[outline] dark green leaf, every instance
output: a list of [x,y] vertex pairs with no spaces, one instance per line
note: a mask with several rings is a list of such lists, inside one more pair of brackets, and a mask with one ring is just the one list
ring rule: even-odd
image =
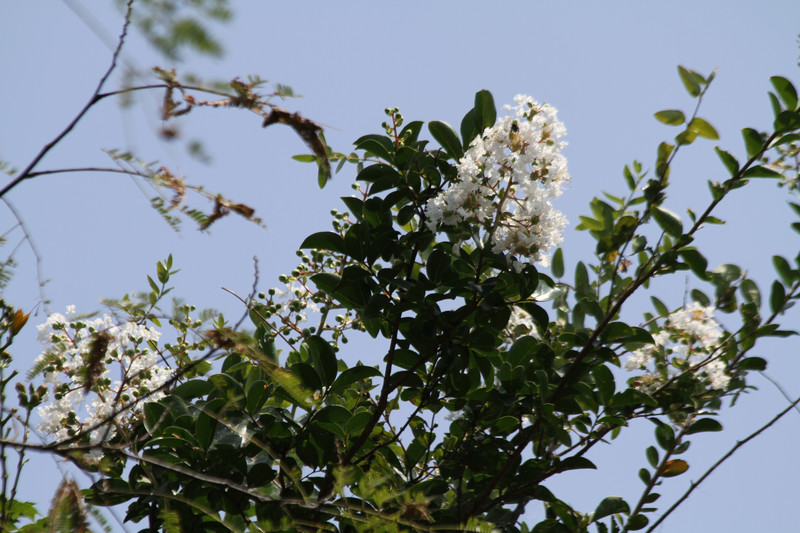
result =
[[692,289],[691,293],[692,300],[705,307],[711,306],[710,298],[703,292],[697,289]]
[[331,386],[331,391],[343,391],[351,384],[381,375],[380,371],[375,368],[370,366],[359,365],[350,368],[344,371],[339,375]]
[[776,117],[774,121],[774,127],[777,132],[786,132],[795,130],[800,128],[800,114],[794,111],[781,111]]
[[703,432],[711,432],[722,431],[723,427],[716,419],[708,418],[703,418],[698,420],[691,424],[689,428],[687,429],[686,434],[691,434]]
[[323,386],[329,386],[334,382],[337,372],[337,362],[334,350],[328,342],[318,335],[314,335],[307,338],[304,343],[309,353],[311,363],[321,380]]
[[476,124],[475,114],[475,110],[471,109],[463,118],[460,127],[460,131],[464,146],[469,146],[473,140],[475,138],[480,134],[482,130],[479,130]]
[[665,124],[672,125],[682,125],[685,121],[685,116],[683,112],[679,110],[663,110],[658,112],[654,115],[657,120]]
[[785,258],[776,255],[772,257],[773,264],[783,283],[788,286],[791,286],[796,276],[796,274],[791,267],[789,263]]
[[745,302],[754,304],[759,309],[761,302],[760,292],[755,282],[747,278],[742,280],[739,288]]
[[767,367],[767,362],[763,358],[757,357],[749,357],[741,360],[738,366],[739,369],[745,370],[764,371]]
[[659,457],[658,450],[653,446],[649,446],[646,450],[646,454],[648,462],[653,468],[657,467],[659,461]]
[[652,205],[650,211],[653,217],[660,227],[668,234],[674,237],[679,237],[683,232],[682,224],[678,215],[671,211],[657,205]]
[[199,379],[195,379],[183,383],[176,387],[172,394],[187,400],[204,396],[211,392],[214,388],[212,384],[205,380]]
[[195,433],[200,449],[207,450],[213,441],[215,431],[217,424],[217,420],[209,414],[204,411],[198,414],[195,424]]
[[715,150],[717,154],[722,161],[731,176],[736,175],[739,171],[739,164],[735,157],[729,153],[715,146]]
[[796,143],[800,141],[800,134],[792,133],[780,137],[782,138],[775,141],[771,144],[771,147],[776,147],[788,143]]
[[761,134],[757,131],[751,128],[745,128],[742,130],[742,134],[745,144],[748,157],[751,158],[762,151],[764,141]]
[[771,312],[775,314],[782,312],[785,302],[786,295],[784,287],[778,280],[774,280],[771,288],[770,303]]
[[392,162],[394,158],[393,156],[395,148],[394,143],[391,139],[383,135],[369,134],[360,138],[354,143],[356,148],[373,154],[389,162]]
[[742,177],[745,178],[781,178],[784,176],[779,172],[764,166],[760,165],[756,165],[749,168],[743,173]]
[[673,429],[667,425],[662,423],[656,427],[655,432],[656,441],[662,449],[670,453],[675,442],[675,437]]
[[475,104],[474,109],[475,113],[474,118],[479,132],[494,125],[496,121],[496,106],[492,94],[487,90],[481,90],[475,94]]
[[669,315],[669,311],[665,304],[661,300],[654,296],[651,296],[651,301],[655,309],[660,317],[666,317]]
[[564,273],[564,266],[562,249],[559,247],[554,253],[551,263],[551,272],[555,278],[559,278],[563,277]]
[[314,282],[318,289],[323,291],[326,293],[331,294],[340,283],[342,278],[334,274],[326,273],[319,273],[310,278]]
[[455,131],[449,124],[439,121],[431,121],[428,125],[429,130],[434,138],[451,157],[457,160],[463,156],[463,149],[460,141]]
[[301,249],[311,249],[326,250],[334,252],[343,253],[344,251],[344,241],[340,235],[332,232],[318,232],[307,237],[300,246]]
[[630,511],[629,505],[621,497],[611,496],[603,499],[596,508],[592,516],[592,521],[596,521],[607,516],[614,514],[628,514]]
[[613,322],[608,324],[601,334],[602,341],[607,343],[618,342],[631,336],[634,334],[634,330],[626,324],[622,322]]
[[575,290],[577,298],[589,297],[587,298],[592,298],[592,291],[589,279],[588,271],[583,262],[578,262],[575,271]]
[[636,389],[629,388],[624,391],[614,395],[610,403],[611,407],[621,407],[631,405],[642,405],[657,406],[657,402],[651,397],[643,392]]
[[798,101],[797,91],[788,79],[778,76],[772,76],[770,80],[778,95],[785,105],[786,109],[793,111],[797,109]]
[[686,263],[696,275],[702,279],[706,278],[706,272],[708,264],[707,260],[700,252],[695,249],[689,248],[685,248],[680,250],[679,249],[679,254]]
[[144,412],[144,421],[145,429],[152,435],[156,434],[157,428],[161,425],[168,419],[169,415],[165,414],[166,408],[163,404],[152,402],[150,403],[145,403],[143,410]]
[[649,522],[648,518],[644,515],[640,514],[636,514],[631,517],[628,521],[627,526],[627,530],[632,531],[636,531],[642,529],[647,526]]

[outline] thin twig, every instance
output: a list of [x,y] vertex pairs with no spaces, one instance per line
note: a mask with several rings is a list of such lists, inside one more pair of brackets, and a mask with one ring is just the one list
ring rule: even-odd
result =
[[22,172],[13,180],[0,190],[0,198],[24,180],[28,179],[33,168],[44,158],[46,154],[62,140],[65,136],[71,132],[80,120],[84,117],[91,107],[99,101],[100,92],[108,79],[116,67],[121,50],[126,38],[131,19],[132,12],[133,0],[128,0],[123,27],[117,46],[113,54],[111,64],[105,73],[101,78],[94,92],[89,100],[63,131],[60,132],[53,140],[46,144]]
[[45,281],[42,274],[42,258],[39,252],[38,248],[33,239],[32,234],[29,230],[26,223],[14,205],[7,198],[1,198],[16,219],[35,258],[36,264],[36,270],[41,302],[46,305],[48,301],[44,292]]
[[650,526],[646,533],[651,533],[668,516],[679,506],[683,503],[696,488],[714,471],[726,460],[732,456],[739,448],[751,440],[770,427],[791,410],[795,408],[800,402],[800,396],[796,400],[792,401],[790,405],[781,411],[767,423],[743,440],[738,442],[723,456],[715,463],[699,478],[697,482],[693,482],[688,490],[657,520]]

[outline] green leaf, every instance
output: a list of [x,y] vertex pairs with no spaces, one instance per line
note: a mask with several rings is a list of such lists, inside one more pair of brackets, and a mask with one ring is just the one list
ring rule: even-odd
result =
[[797,109],[798,103],[798,97],[796,89],[788,79],[778,76],[772,76],[770,80],[778,95],[785,105],[787,109],[793,111]]
[[469,146],[473,140],[481,133],[476,125],[475,110],[471,109],[463,118],[460,127],[461,138],[464,146]]
[[603,499],[598,505],[592,515],[592,521],[596,521],[607,516],[614,514],[628,514],[630,511],[629,505],[620,497],[614,496],[610,496]]
[[776,270],[784,284],[790,287],[796,277],[796,273],[792,269],[789,263],[785,258],[776,255],[772,257],[773,264]]
[[738,365],[738,369],[747,370],[762,371],[767,368],[767,361],[762,358],[758,357],[749,357],[749,358],[742,359]]
[[475,96],[474,119],[479,132],[480,132],[494,125],[496,121],[496,106],[492,94],[487,90],[482,90],[477,92]]
[[797,143],[800,139],[800,134],[791,133],[781,137],[781,138],[773,142],[770,147],[774,147],[789,143]]
[[662,178],[667,175],[669,158],[675,147],[667,143],[663,142],[659,146],[657,151],[656,174],[657,177]]
[[729,153],[715,146],[715,150],[717,154],[722,161],[731,176],[738,174],[739,170],[739,164],[735,157]]
[[314,282],[318,289],[328,294],[332,294],[341,282],[341,278],[335,274],[325,273],[319,273],[310,278]]
[[602,341],[607,343],[618,342],[631,336],[634,334],[634,330],[626,324],[622,322],[613,322],[608,324],[601,334]]
[[771,312],[775,314],[782,312],[785,304],[786,293],[784,287],[778,280],[774,280],[771,288],[770,299],[770,304]]
[[656,427],[655,432],[656,441],[665,451],[670,452],[675,442],[675,435],[673,429],[669,426],[663,423],[662,423]]
[[460,159],[463,155],[463,149],[460,141],[454,129],[447,123],[439,121],[431,121],[428,125],[429,130],[434,138],[450,156],[456,160]]
[[213,390],[213,385],[207,381],[202,379],[194,379],[181,384],[174,389],[173,394],[186,400],[205,396]]
[[631,516],[626,525],[628,531],[636,531],[642,529],[647,526],[649,522],[648,518],[642,514],[638,514]]
[[692,300],[705,307],[711,306],[710,298],[703,292],[698,289],[692,289],[691,293]]
[[659,461],[659,457],[658,450],[653,446],[649,446],[646,450],[646,456],[649,464],[654,468],[658,465]]
[[381,372],[374,367],[362,365],[357,365],[343,371],[336,379],[331,386],[331,391],[344,391],[349,385],[374,377],[381,376]]
[[663,110],[658,112],[654,115],[657,120],[665,124],[672,125],[680,125],[684,123],[686,118],[683,112],[679,110]]
[[695,117],[688,125],[688,130],[697,135],[711,140],[719,140],[719,134],[713,126],[705,120],[699,117]]
[[666,317],[670,314],[668,309],[664,303],[661,300],[654,296],[651,296],[651,301],[655,309],[660,317]]
[[792,131],[800,128],[800,114],[794,111],[781,111],[776,117],[773,124],[776,132]]
[[678,215],[671,211],[657,205],[652,205],[650,210],[651,214],[660,227],[668,234],[674,237],[679,237],[683,232],[682,224]]
[[555,278],[559,278],[563,277],[564,273],[564,266],[562,249],[559,247],[554,253],[551,262],[551,272]]
[[711,432],[722,431],[723,427],[716,419],[708,418],[703,418],[696,421],[690,425],[686,432],[687,435],[692,434],[704,432]]
[[580,298],[585,297],[591,298],[593,297],[587,269],[583,262],[578,262],[575,271],[575,287],[576,297]]
[[746,148],[748,157],[751,158],[761,152],[763,148],[764,140],[761,134],[757,131],[751,128],[742,128],[742,134]]
[[195,424],[195,434],[199,445],[203,450],[207,450],[213,441],[214,434],[217,424],[217,420],[204,411],[197,416]]
[[300,162],[310,163],[311,162],[316,162],[317,158],[317,156],[312,154],[298,154],[300,155],[295,155],[291,157],[292,159],[297,161]]
[[393,156],[395,148],[393,141],[389,138],[385,136],[376,134],[368,134],[356,140],[355,145],[356,149],[360,149],[373,154],[391,163],[395,157]]
[[675,137],[676,144],[681,146],[688,145],[692,144],[696,139],[698,135],[692,130],[688,129],[683,131]]
[[326,250],[340,253],[344,253],[344,239],[337,233],[327,232],[317,232],[307,237],[300,246],[301,249],[311,249]]
[[760,308],[761,302],[760,292],[756,283],[752,280],[747,278],[742,280],[739,288],[745,302],[754,304],[755,306]]
[[694,97],[698,97],[701,93],[701,89],[696,77],[692,74],[696,74],[682,66],[678,66],[678,70],[682,83],[683,81],[684,86],[689,94]]
[[756,165],[747,169],[742,176],[744,178],[781,178],[784,176],[779,172],[764,166],[760,165]]
[[643,392],[636,389],[628,388],[626,390],[616,394],[612,397],[610,404],[613,407],[622,407],[632,405],[636,406],[641,405],[657,406],[657,402],[651,397]]
[[171,418],[168,413],[165,413],[166,407],[160,403],[151,402],[144,404],[144,422],[145,428],[151,435],[155,435],[157,428],[163,424]]
[[308,351],[311,364],[319,376],[324,386],[329,386],[334,382],[337,372],[337,360],[333,349],[328,342],[318,335],[314,335],[307,338],[303,343]]
[[708,264],[707,259],[697,250],[692,248],[685,248],[678,251],[681,257],[696,275],[702,279],[706,279],[707,275],[706,273]]

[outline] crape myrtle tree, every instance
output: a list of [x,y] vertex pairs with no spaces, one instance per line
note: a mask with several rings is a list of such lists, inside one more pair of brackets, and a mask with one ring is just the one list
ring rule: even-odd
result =
[[[560,248],[565,221],[557,201],[570,177],[562,151],[566,131],[552,106],[522,95],[498,110],[490,92],[480,91],[456,129],[443,122],[406,121],[398,109],[388,109],[381,133],[361,136],[349,156],[330,149],[315,121],[275,106],[272,98],[289,90],[264,91],[256,78],[212,88],[182,80],[176,72],[156,69],[157,82],[106,91],[104,86],[124,42],[124,30],[111,66],[81,114],[0,192],[47,172],[36,170],[40,159],[100,100],[145,91],[161,91],[165,121],[204,107],[239,107],[252,111],[264,125],[286,124],[305,141],[312,153],[295,158],[317,164],[319,186],[348,164],[355,167],[354,195],[299,246],[297,266],[279,279],[280,287],[241,296],[244,317],[236,323],[188,304],[168,308],[176,266],[169,256],[146,278],[150,291],[106,302],[110,311],[100,316],[53,312],[37,330],[43,346],[26,381],[7,371],[2,376],[2,529],[12,531],[84,531],[102,506],[123,506],[126,521],[145,531],[373,531],[484,530],[558,532],[654,530],[727,457],[791,409],[799,400],[725,454],[675,501],[662,501],[658,489],[689,469],[691,442],[705,432],[723,430],[716,413],[750,388],[749,373],[765,369],[765,360],[748,355],[760,338],[792,336],[779,322],[800,292],[800,269],[795,251],[773,257],[777,278],[763,291],[736,264],[710,265],[693,243],[704,227],[723,222],[713,214],[719,203],[754,179],[769,178],[793,193],[796,187],[800,117],[797,92],[788,79],[772,77],[773,127],[767,131],[743,128],[744,158],[714,146],[726,177],[710,182],[706,209],[679,215],[663,207],[675,158],[694,141],[719,137],[697,110],[713,78],[679,66],[680,81],[698,105],[689,112],[665,109],[654,116],[677,133],[657,147],[655,162],[626,166],[617,192],[593,199],[578,226],[596,241],[593,260],[569,264]],[[575,469],[593,469],[592,454],[644,419],[652,425],[653,437],[631,461],[640,463],[641,493],[627,500],[611,493],[586,510],[571,507],[569,493],[548,489],[550,480]],[[155,169],[128,153],[111,153],[118,166],[100,170],[130,173],[175,196],[152,204],[172,223],[183,213],[204,228],[231,212],[258,221],[251,207],[192,186],[166,167]],[[98,480],[88,489],[64,479],[45,518],[37,518],[35,507],[14,497],[26,454],[34,450],[63,457]],[[10,364],[12,340],[25,326],[28,314],[2,303],[3,370]],[[691,278],[689,296],[680,300],[650,291],[653,280],[677,275]],[[636,292],[648,293],[653,308],[638,319],[623,310]],[[213,202],[209,212],[185,206],[184,196],[193,190]],[[525,511],[544,506],[539,523],[525,523]],[[346,342],[358,335],[367,339],[352,350]],[[43,444],[29,438],[33,430],[47,436]],[[127,3],[126,31],[133,4]]]

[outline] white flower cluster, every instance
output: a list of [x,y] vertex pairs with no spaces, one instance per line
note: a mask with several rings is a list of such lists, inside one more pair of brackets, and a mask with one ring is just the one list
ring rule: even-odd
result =
[[[105,423],[88,433],[88,444],[95,445],[111,440],[126,421],[139,415],[143,406],[141,402],[118,413],[110,424],[113,413],[126,405],[130,405],[141,395],[157,389],[171,377],[173,371],[158,364],[158,355],[149,348],[149,342],[158,342],[160,332],[134,322],[116,323],[109,314],[93,320],[71,320],[59,313],[53,313],[38,328],[38,338],[44,345],[44,349],[34,362],[37,367],[43,366],[43,373],[48,392],[37,412],[41,419],[38,429],[58,442],[68,439],[98,424]],[[103,335],[105,352],[101,360],[96,360],[96,344],[98,335]],[[102,450],[92,449],[85,459],[90,462],[97,462],[102,456]],[[161,391],[157,391],[148,396],[147,401],[156,401],[165,394]],[[120,373],[120,380],[110,379],[112,368]],[[74,306],[67,306],[67,315],[74,314]],[[86,390],[87,383],[92,385],[90,395]]]
[[706,380],[712,389],[722,390],[726,388],[730,380],[725,363],[718,358],[719,341],[722,335],[722,331],[718,322],[713,319],[714,307],[702,307],[696,301],[691,304],[670,314],[663,329],[653,336],[655,344],[636,350],[628,356],[625,366],[626,370],[649,370],[655,366],[657,370],[636,378],[638,387],[647,392],[651,392],[659,387],[665,380],[675,376],[689,368],[696,368],[695,374]]
[[519,95],[515,97],[515,106],[503,106],[514,113],[499,120],[475,139],[457,165],[458,180],[426,204],[427,225],[433,232],[444,226],[456,226],[466,221],[477,226],[471,237],[483,246],[491,246],[495,253],[508,253],[517,258],[513,266],[520,269],[523,261],[549,266],[548,249],[561,244],[566,218],[550,202],[561,195],[564,184],[570,180],[565,157],[560,152],[567,145],[562,139],[566,133],[564,125],[557,119],[556,109],[547,104],[539,104],[528,96]]

